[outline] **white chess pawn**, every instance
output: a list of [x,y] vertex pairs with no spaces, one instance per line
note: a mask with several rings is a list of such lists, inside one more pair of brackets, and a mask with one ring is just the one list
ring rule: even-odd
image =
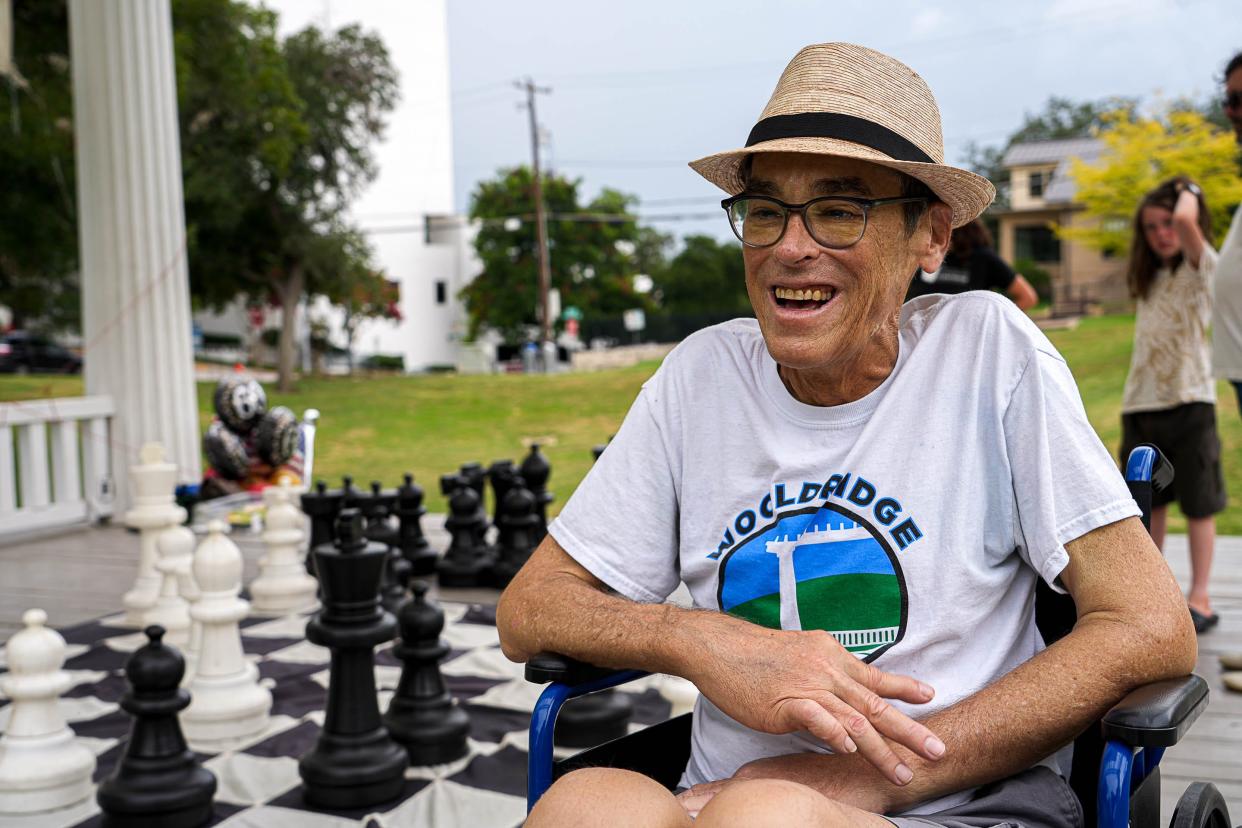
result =
[[188,684],[192,703],[180,715],[182,729],[192,748],[216,753],[260,732],[267,726],[272,700],[270,692],[259,684],[257,668],[244,657],[238,623],[248,614],[249,604],[239,597],[243,568],[242,556],[238,547],[227,538],[225,524],[219,520],[209,523],[207,538],[200,543],[194,556],[193,573],[201,594],[190,610],[191,616],[202,627],[193,680]]
[[263,534],[265,553],[260,560],[260,575],[249,585],[253,609],[256,613],[280,615],[311,609],[316,604],[317,581],[306,572],[300,550],[306,535],[304,530],[305,516],[293,502],[293,490],[288,480],[284,478],[279,486],[270,486],[263,491],[266,507],[265,530]]
[[76,739],[58,708],[58,697],[70,687],[69,675],[62,669],[66,653],[66,642],[57,632],[44,626],[47,616],[42,609],[30,609],[23,616],[24,629],[12,636],[6,648],[9,673],[0,678],[0,688],[12,701],[8,730],[0,739],[0,814],[33,813],[63,808],[87,799],[93,793],[92,777],[95,767],[95,755]]
[[[181,593],[184,585],[193,585],[192,569],[195,538],[192,531],[183,525],[179,524],[167,528],[160,533],[157,540],[158,559],[156,567],[162,578],[161,592],[154,607],[145,613],[143,626],[160,625],[166,629],[164,642],[183,649],[189,641],[192,623],[189,612],[189,600]],[[197,598],[196,586],[191,592],[190,598]]]
[[139,464],[130,468],[134,506],[125,515],[126,525],[139,530],[140,551],[138,573],[134,584],[123,598],[127,623],[141,627],[147,612],[156,605],[161,589],[161,577],[156,568],[158,535],[167,527],[185,521],[185,510],[175,504],[176,465],[165,461],[164,446],[155,442],[144,444],[139,453]]

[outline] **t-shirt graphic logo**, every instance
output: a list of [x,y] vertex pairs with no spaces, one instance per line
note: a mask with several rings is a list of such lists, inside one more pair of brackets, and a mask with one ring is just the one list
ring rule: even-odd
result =
[[836,504],[778,514],[775,521],[737,544],[721,561],[719,596],[721,610],[761,625],[776,629],[827,630],[849,651],[870,662],[904,636],[908,606],[906,587],[900,564],[882,535],[861,516]]

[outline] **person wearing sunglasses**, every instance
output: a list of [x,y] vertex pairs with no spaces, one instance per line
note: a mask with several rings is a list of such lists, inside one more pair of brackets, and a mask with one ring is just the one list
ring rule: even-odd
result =
[[[1215,376],[1230,382],[1235,391],[1240,412],[1242,412],[1242,206],[1235,210],[1230,228],[1221,246],[1216,272],[1212,321],[1213,341],[1213,360]],[[1222,103],[1225,115],[1233,126],[1240,149],[1239,161],[1242,166],[1242,52],[1238,52],[1227,64],[1224,73],[1224,96]]]
[[[746,286],[755,315],[701,330],[681,343],[646,382],[612,442],[549,528],[547,536],[499,600],[496,622],[505,656],[523,662],[546,650],[608,667],[672,673],[697,685],[690,758],[676,795],[637,773],[611,768],[588,768],[562,776],[533,807],[527,826],[697,825],[950,826],[1013,824],[1029,828],[1081,826],[1083,812],[1064,778],[1063,746],[1136,685],[1188,673],[1195,663],[1195,635],[1175,580],[1140,522],[1138,508],[1086,416],[1069,368],[1036,326],[1006,298],[984,291],[903,299],[914,272],[940,268],[952,230],[978,217],[995,195],[987,179],[944,163],[939,111],[928,85],[909,67],[874,50],[844,42],[806,46],[790,62],[744,146],[698,159],[690,167],[726,192],[724,217],[742,244]],[[1073,596],[1079,615],[1074,631],[1045,648],[1031,611],[1039,579]],[[688,587],[693,609],[664,602],[681,583]]]

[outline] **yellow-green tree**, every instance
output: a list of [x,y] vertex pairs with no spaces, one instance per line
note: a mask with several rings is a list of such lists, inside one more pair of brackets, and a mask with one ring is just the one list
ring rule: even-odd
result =
[[1079,241],[1095,249],[1124,253],[1130,247],[1133,213],[1143,196],[1168,178],[1185,175],[1203,187],[1218,245],[1228,228],[1232,208],[1242,201],[1242,179],[1238,173],[1238,149],[1233,135],[1208,122],[1201,114],[1191,111],[1170,111],[1162,117],[1145,117],[1121,110],[1107,114],[1098,135],[1107,147],[1096,162],[1089,164],[1074,158],[1070,171],[1077,187],[1076,200],[1084,205],[1086,213],[1099,221],[1080,227],[1057,227],[1058,236]]

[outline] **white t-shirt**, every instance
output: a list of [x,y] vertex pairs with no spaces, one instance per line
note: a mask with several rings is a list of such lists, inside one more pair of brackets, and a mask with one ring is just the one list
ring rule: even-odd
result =
[[1242,206],[1235,210],[1230,229],[1222,245],[1216,267],[1212,326],[1213,336],[1213,358],[1216,377],[1242,382]]
[[1202,402],[1215,404],[1216,399],[1208,332],[1211,317],[1213,280],[1219,254],[1205,244],[1197,270],[1184,259],[1172,275],[1167,267],[1161,267],[1145,298],[1140,297],[1137,302],[1134,341],[1131,363],[1125,383],[1121,410],[1123,414],[1170,409],[1187,403]]
[[[950,297],[930,295],[907,302],[902,311],[899,359],[890,376],[867,397],[834,407],[809,406],[793,398],[782,383],[755,320],[736,320],[698,332],[679,345],[641,390],[619,432],[548,530],[573,558],[614,590],[638,602],[660,602],[683,580],[699,608],[722,610],[773,627],[829,630],[852,652],[882,669],[916,677],[936,688],[932,704],[896,706],[921,718],[976,692],[1044,648],[1032,614],[1037,576],[1052,584],[1069,560],[1064,544],[1096,528],[1139,513],[1116,467],[1088,422],[1072,377],[1062,358],[1033,323],[1003,296],[977,292]],[[740,765],[757,758],[828,748],[809,734],[770,735],[749,730],[701,697],[694,711],[692,755],[682,785],[730,777]],[[937,810],[967,800],[967,791],[922,806],[915,812]]]

